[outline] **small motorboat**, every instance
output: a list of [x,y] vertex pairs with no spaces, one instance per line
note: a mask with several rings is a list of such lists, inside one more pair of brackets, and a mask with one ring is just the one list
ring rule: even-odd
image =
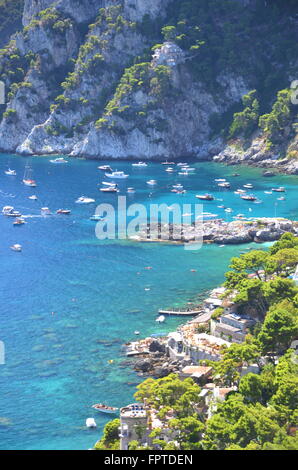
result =
[[272,193],[272,191],[264,191],[264,194],[268,194],[271,195]]
[[23,179],[24,186],[25,185],[31,187],[37,187],[36,181],[31,179]]
[[236,194],[245,194],[246,192],[246,190],[239,189],[234,192]]
[[38,199],[36,195],[33,195],[28,197],[30,200],[37,200]]
[[245,195],[241,196],[241,200],[242,199],[246,201],[255,201],[258,199],[253,195]]
[[95,422],[94,418],[87,418],[86,421],[86,427],[89,428],[96,428],[97,426],[96,422]]
[[44,215],[50,215],[51,213],[50,209],[48,207],[45,207],[41,208],[41,214]]
[[98,189],[102,192],[119,192],[117,185],[111,185],[111,186],[100,188]]
[[16,176],[17,172],[16,174],[16,171],[9,168],[9,169],[5,171],[5,174],[9,176]]
[[273,177],[277,175],[273,172],[268,170],[266,172],[265,170],[262,174],[262,176],[267,177]]
[[124,173],[123,171],[115,171],[111,173],[105,173],[105,176],[109,178],[120,179],[125,179],[129,177],[129,175]]
[[277,198],[277,200],[281,201],[285,201],[286,199],[286,198],[282,196],[282,197]]
[[234,173],[233,172],[232,177],[237,177],[241,175],[238,173]]
[[20,218],[17,218],[13,223],[14,226],[18,226],[23,225],[26,223],[24,219]]
[[65,209],[60,209],[56,211],[57,214],[62,215],[69,215],[71,214],[71,210]]
[[253,185],[251,184],[246,184],[244,185],[243,186],[243,187],[249,189],[253,189]]
[[10,217],[20,217],[23,215],[18,211],[12,210],[9,212],[4,213],[5,216]]
[[174,185],[173,186],[174,189],[182,190],[183,189],[183,185],[179,183],[180,184]]
[[131,187],[127,189],[127,193],[132,194],[136,193],[135,192],[135,189],[132,187]]
[[141,168],[149,166],[148,165],[148,164],[144,162],[141,162],[141,161],[137,163],[133,163],[132,166],[135,167]]
[[218,183],[218,187],[220,187],[224,188],[229,189],[231,186],[229,182],[221,182],[223,183]]
[[174,168],[170,167],[168,167],[168,169],[167,167],[165,171],[169,173],[173,173],[174,172]]
[[278,188],[272,188],[272,191],[275,192],[286,192],[286,191],[284,187],[280,187]]
[[217,182],[226,182],[226,179],[224,178],[218,178],[213,181]]
[[225,209],[225,212],[230,213],[234,212],[233,211],[233,209],[229,208]]
[[112,168],[108,165],[101,165],[103,166],[98,166],[98,169],[102,171],[108,171],[112,172]]
[[12,206],[4,206],[2,210],[2,214],[7,215],[5,214],[9,213],[14,210],[14,207]]
[[19,244],[15,244],[10,247],[12,251],[19,252],[23,251],[22,250],[22,246]]
[[102,184],[106,186],[114,187],[117,186],[116,183],[108,182],[104,182],[103,180]]
[[179,162],[178,164],[177,162],[177,166],[182,167],[187,167],[188,164],[183,162]]
[[155,180],[149,180],[148,182],[147,180],[147,185],[149,185],[153,186],[157,184],[157,181]]
[[65,159],[60,157],[61,158],[57,158],[49,161],[52,163],[55,164],[64,164],[69,162]]
[[99,215],[94,214],[94,216],[93,214],[90,218],[91,221],[98,221],[96,222],[100,221],[104,221],[105,219],[105,218]]
[[94,404],[96,405],[92,405],[92,408],[103,413],[110,414],[115,414],[118,412],[119,408],[105,405],[103,404]]
[[214,199],[214,197],[210,194],[206,194],[202,195],[196,195],[196,199],[197,198],[201,200],[209,201],[213,201]]
[[94,199],[82,196],[83,197],[78,198],[75,202],[79,204],[87,204],[94,203],[95,201]]
[[165,316],[164,315],[160,315],[155,321],[159,323],[163,323],[165,320]]
[[173,165],[177,164],[174,162],[170,162],[166,161],[161,163],[163,165]]

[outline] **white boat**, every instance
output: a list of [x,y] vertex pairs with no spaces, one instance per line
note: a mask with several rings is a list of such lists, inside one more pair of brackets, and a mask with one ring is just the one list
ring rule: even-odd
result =
[[35,180],[33,179],[32,178],[32,170],[29,165],[26,165],[23,180],[23,184],[30,187],[36,187],[37,185]]
[[164,315],[160,315],[156,320],[156,322],[161,323],[163,323],[165,320],[165,316]]
[[9,176],[16,176],[17,172],[16,174],[16,171],[9,168],[9,169],[5,171],[5,174]]
[[14,207],[12,206],[4,206],[2,210],[2,214],[6,215],[8,213],[12,212],[14,209]]
[[284,187],[280,187],[278,188],[272,188],[272,191],[275,192],[286,192],[286,191]]
[[136,193],[135,192],[135,189],[131,187],[127,189],[127,193],[132,194]]
[[108,165],[101,165],[103,166],[98,166],[98,169],[102,171],[111,171],[112,173],[112,168]]
[[152,186],[157,184],[157,181],[155,180],[149,180],[148,182],[147,180],[147,184]]
[[59,158],[57,158],[49,161],[52,163],[55,164],[64,164],[69,162],[65,159],[61,157]]
[[16,252],[21,252],[22,250],[22,246],[19,244],[15,244],[10,247],[11,249],[12,250]]
[[24,219],[22,218],[17,218],[13,224],[15,226],[20,226],[25,224],[26,223]]
[[87,418],[86,421],[86,427],[89,428],[96,428],[97,426],[96,422],[95,422],[94,418]]
[[230,184],[229,182],[222,182],[224,183],[220,183],[219,182],[218,187],[226,188],[229,189],[231,185]]
[[94,199],[82,196],[83,197],[78,198],[75,202],[81,204],[87,204],[94,203],[95,201]]
[[174,172],[174,168],[170,167],[168,167],[165,171],[169,173],[173,173]]
[[96,405],[92,405],[92,408],[103,413],[110,414],[114,414],[118,412],[119,408],[115,407],[108,406],[103,404],[94,404]]
[[133,163],[132,166],[135,167],[146,167],[148,166],[147,163],[143,162],[139,162],[137,163]]
[[181,162],[180,162],[176,164],[178,165],[177,166],[181,167],[185,167],[189,164]]
[[105,219],[105,218],[99,215],[95,215],[97,214],[93,215],[90,217],[91,222],[92,221],[98,221],[96,222],[100,221],[104,221]]
[[98,189],[102,192],[113,193],[115,193],[119,192],[119,191],[117,187],[117,185],[113,185],[113,186],[106,187]]
[[253,189],[253,185],[251,184],[246,184],[244,185],[243,186],[243,187],[249,189]]
[[71,210],[67,209],[60,209],[55,212],[59,215],[69,215],[71,214]]
[[121,179],[125,179],[129,177],[129,175],[124,173],[123,171],[115,171],[111,173],[105,173],[105,176],[109,178]]
[[106,182],[102,182],[102,184],[107,186],[114,187],[116,186],[116,183]]
[[37,200],[38,199],[36,195],[33,195],[28,197],[30,198],[28,199],[33,200]]
[[41,208],[41,214],[44,215],[50,215],[51,213],[50,209],[48,207],[45,207]]

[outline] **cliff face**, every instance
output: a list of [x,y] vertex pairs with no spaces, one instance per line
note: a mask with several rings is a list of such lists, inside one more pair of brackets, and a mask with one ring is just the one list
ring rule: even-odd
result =
[[[265,87],[266,73],[270,74],[275,64],[266,72],[266,62],[276,51],[269,46],[267,53],[250,45],[249,38],[257,34],[256,47],[266,33],[266,20],[261,18],[260,11],[266,17],[268,10],[252,0],[233,0],[228,7],[218,1],[194,3],[174,0],[84,0],[24,0],[23,27],[0,52],[0,73],[7,89],[7,105],[1,107],[0,150],[28,154],[60,153],[97,158],[165,158],[191,155],[200,158],[217,158],[225,161],[254,160],[256,143],[252,142],[249,152],[243,158],[243,152],[230,152],[230,145],[225,148],[228,138],[224,130],[231,121],[243,95],[259,85],[264,95],[264,108],[271,105],[277,85]],[[279,65],[280,75],[285,82],[290,73],[292,57],[290,53]],[[282,24],[276,34],[278,38],[288,25]],[[291,135],[291,145],[296,150],[296,139]],[[289,20],[292,10],[282,19],[285,23]],[[268,158],[272,161],[272,151]]]

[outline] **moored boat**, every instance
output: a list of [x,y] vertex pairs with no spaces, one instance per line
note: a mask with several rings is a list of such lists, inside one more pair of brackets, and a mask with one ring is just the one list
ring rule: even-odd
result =
[[60,209],[55,212],[58,214],[63,215],[67,215],[71,214],[71,210],[65,209]]
[[109,178],[121,179],[125,179],[129,177],[129,175],[124,173],[123,171],[115,171],[111,173],[105,173],[105,176]]
[[5,174],[9,176],[16,176],[17,172],[16,174],[16,171],[9,168],[9,169],[5,171]]
[[94,199],[82,196],[83,197],[78,198],[75,202],[81,204],[87,204],[94,203],[95,201]]
[[24,225],[26,223],[24,219],[20,218],[18,218],[14,221],[13,225],[16,226]]
[[68,161],[62,157],[58,158],[55,159],[49,161],[52,163],[55,164],[63,164],[68,163]]
[[272,188],[272,191],[275,192],[286,192],[285,188],[283,187],[279,187],[277,188]]
[[196,199],[197,198],[201,200],[212,201],[214,200],[214,197],[210,194],[205,194],[203,195],[196,195]]
[[18,244],[15,244],[10,247],[12,251],[19,252],[23,251],[22,250],[22,245]]
[[108,406],[103,404],[95,404],[91,406],[93,407],[92,408],[103,413],[110,414],[114,414],[118,412],[119,408],[115,407]]

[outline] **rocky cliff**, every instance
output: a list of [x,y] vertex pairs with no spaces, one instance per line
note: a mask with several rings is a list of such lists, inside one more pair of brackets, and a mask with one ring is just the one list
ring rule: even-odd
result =
[[[248,163],[283,166],[287,171],[296,172],[298,151],[295,127],[296,112],[294,106],[289,111],[291,116],[286,123],[281,118],[277,125],[289,128],[278,142],[270,141],[270,129],[257,126],[256,122],[273,112],[277,92],[283,88],[289,88],[296,71],[295,56],[298,7],[290,2],[287,9],[279,2],[251,0],[233,0],[224,3],[218,0],[195,2],[174,0],[79,0],[25,0],[19,3],[22,13],[22,27],[17,33],[15,25],[9,42],[0,52],[0,78],[6,85],[6,104],[0,107],[0,147],[2,151],[26,154],[66,154],[96,158],[175,158],[186,156],[232,162],[244,161]],[[240,100],[256,89],[258,108],[247,110]]]

